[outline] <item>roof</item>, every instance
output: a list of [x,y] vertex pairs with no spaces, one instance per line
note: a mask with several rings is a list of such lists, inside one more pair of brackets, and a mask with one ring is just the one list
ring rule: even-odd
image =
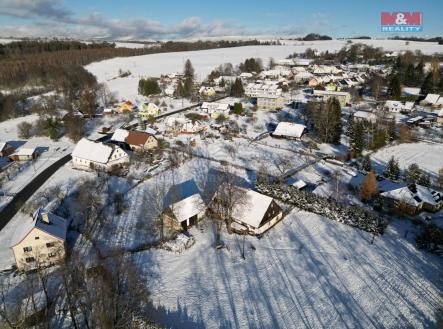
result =
[[443,201],[443,193],[433,190],[424,186],[412,184],[412,185],[401,187],[387,192],[381,193],[381,196],[392,199],[404,202],[408,204],[416,207],[422,205],[420,204],[426,203],[431,205],[435,205]]
[[102,143],[89,140],[83,137],[77,144],[74,149],[72,153],[72,157],[76,157],[89,160],[94,162],[103,163],[107,163],[113,151],[113,147],[106,145]]
[[0,151],[3,151],[9,144],[5,142],[1,142],[0,145]]
[[299,190],[307,186],[306,182],[304,182],[304,181],[300,179],[298,180],[294,183],[291,185],[293,186]]
[[273,135],[278,136],[282,136],[300,138],[306,128],[306,126],[299,124],[287,122],[280,122],[277,126],[273,134]]
[[[49,234],[54,237],[62,240],[66,240],[67,229],[68,227],[68,222],[67,220],[52,213],[43,211],[40,207],[34,214],[32,218],[25,220],[16,230],[12,239],[11,246],[14,246],[21,242],[31,231],[34,227],[35,228],[39,229]],[[42,214],[48,214],[49,224],[42,220]]]
[[170,206],[173,213],[178,222],[182,222],[200,213],[205,209],[206,205],[202,199],[200,194],[195,194],[188,197]]
[[234,219],[255,228],[258,228],[264,217],[270,205],[273,200],[271,197],[264,195],[252,190],[248,190],[241,188],[240,189],[244,190],[245,200],[234,205],[232,212]]
[[318,90],[314,90],[314,95],[323,95],[340,96],[349,96],[351,95],[347,92],[331,91]]
[[357,118],[359,118],[369,120],[374,120],[376,119],[376,115],[374,113],[365,111],[357,111],[354,113],[354,117]]
[[126,143],[130,145],[144,145],[148,139],[148,138],[152,136],[152,135],[146,132],[138,131],[128,131],[128,134],[125,140]]
[[23,147],[19,149],[12,155],[25,156],[30,156],[37,150],[34,148],[23,148]]
[[125,142],[125,140],[127,137],[129,133],[129,131],[120,128],[116,130],[112,136],[111,139],[112,140],[120,142]]
[[432,104],[436,104],[437,103],[439,98],[440,98],[440,95],[438,94],[427,94],[424,100],[423,101],[423,102]]
[[170,208],[179,222],[181,222],[201,212],[205,209],[205,204],[201,197],[199,190],[196,184],[193,180],[189,180],[173,186],[172,186],[167,193],[164,198],[164,202],[165,208]]

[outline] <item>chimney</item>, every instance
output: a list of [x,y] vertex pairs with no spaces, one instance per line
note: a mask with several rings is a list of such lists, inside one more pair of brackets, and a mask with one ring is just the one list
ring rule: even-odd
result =
[[41,214],[41,219],[44,223],[49,224],[50,224],[49,217],[48,218],[48,213],[46,212]]

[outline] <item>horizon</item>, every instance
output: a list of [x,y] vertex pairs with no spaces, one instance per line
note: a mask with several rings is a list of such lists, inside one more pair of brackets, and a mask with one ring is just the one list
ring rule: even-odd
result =
[[[280,38],[299,37],[311,33],[327,35],[335,39],[365,36],[384,39],[398,36],[403,37],[417,37],[428,38],[443,35],[443,23],[439,14],[443,12],[443,2],[426,2],[418,4],[409,0],[401,2],[397,0],[385,1],[357,2],[345,1],[333,3],[323,0],[312,3],[296,3],[286,0],[271,3],[255,3],[235,2],[231,0],[209,6],[203,6],[196,1],[181,2],[173,0],[165,4],[152,4],[138,0],[134,0],[123,3],[100,0],[90,3],[84,0],[0,0],[1,36],[5,38],[50,38],[54,37],[80,39],[127,40],[174,40],[235,38],[240,39],[255,37]],[[382,11],[417,11],[423,13],[423,32],[408,33],[388,32],[380,32],[380,15]]]

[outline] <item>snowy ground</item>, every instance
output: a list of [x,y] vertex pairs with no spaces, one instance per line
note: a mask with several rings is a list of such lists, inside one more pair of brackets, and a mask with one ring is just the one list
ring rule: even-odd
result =
[[[229,62],[236,65],[251,57],[261,58],[265,64],[271,58],[282,59],[295,52],[302,53],[308,48],[316,49],[320,51],[336,51],[346,45],[346,40],[332,40],[330,41],[314,41],[310,42],[288,41],[286,45],[274,46],[251,46],[217,49],[197,51],[166,53],[153,54],[133,57],[115,58],[91,64],[85,67],[98,78],[98,82],[107,82],[111,92],[119,91],[119,96],[123,98],[128,97],[137,90],[139,77],[154,76],[158,77],[163,74],[182,72],[185,60],[190,59],[195,69],[197,80],[202,80],[218,65]],[[424,54],[432,54],[436,52],[443,53],[443,45],[427,42],[410,42],[407,47],[404,41],[392,40],[354,40],[354,43],[359,42],[373,45],[391,51],[420,49]],[[128,70],[132,73],[131,77],[112,79],[118,76],[119,69]]]
[[235,236],[222,236],[228,248],[218,251],[214,248],[213,234],[208,223],[201,229],[190,229],[196,240],[196,244],[181,255],[161,250],[151,250],[132,256],[145,270],[146,279],[151,289],[153,302],[163,310],[157,317],[173,328],[398,328],[423,328],[435,326],[437,309],[443,301],[441,294],[443,288],[441,259],[417,250],[411,242],[404,239],[407,224],[398,222],[388,228],[384,236],[376,239],[374,245],[370,245],[371,236],[358,230],[309,213],[293,210],[285,219],[260,240],[250,237],[246,238],[246,261],[241,258],[242,238]]
[[420,142],[422,143],[409,143],[386,147],[379,150],[371,156],[372,163],[374,167],[378,172],[382,172],[386,164],[393,155],[399,162],[400,169],[406,169],[410,164],[415,163],[419,165],[421,169],[425,170],[433,177],[437,177],[439,169],[443,168],[443,144],[438,144],[426,143]]

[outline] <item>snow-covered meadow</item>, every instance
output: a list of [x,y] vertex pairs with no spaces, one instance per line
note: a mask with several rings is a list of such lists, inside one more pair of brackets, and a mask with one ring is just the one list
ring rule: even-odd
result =
[[[127,98],[137,91],[139,78],[151,76],[158,77],[163,74],[182,72],[185,60],[190,59],[195,69],[197,80],[202,80],[217,66],[224,63],[231,63],[236,66],[249,57],[261,58],[266,65],[270,58],[282,59],[293,53],[303,53],[308,47],[320,51],[337,51],[347,44],[347,40],[332,40],[330,41],[286,41],[283,45],[267,46],[251,46],[195,51],[151,54],[133,57],[115,58],[93,63],[85,67],[96,76],[99,82],[107,82],[111,92],[118,92],[120,97]],[[421,50],[424,54],[443,53],[443,45],[429,42],[410,42],[407,46],[405,41],[395,40],[353,40],[354,43],[364,43],[390,51],[411,50]],[[129,78],[117,78],[119,69],[125,71],[129,70],[132,74]]]
[[397,221],[371,246],[370,235],[319,216],[299,211],[295,209],[261,239],[247,237],[245,242],[246,260],[242,260],[241,253],[243,242],[241,237],[224,234],[223,239],[228,248],[215,250],[212,228],[209,223],[190,230],[197,243],[190,249],[180,254],[159,250],[150,250],[132,255],[134,259],[143,268],[147,283],[151,288],[153,303],[161,309],[156,316],[160,322],[171,328],[406,328],[423,328],[435,326],[438,307],[443,303],[441,292],[443,288],[441,259],[417,250],[411,241],[404,239],[407,230],[414,230]]
[[408,143],[385,147],[374,153],[371,157],[374,167],[381,172],[388,161],[393,155],[398,161],[401,169],[405,169],[410,165],[414,163],[418,164],[420,168],[424,170],[434,177],[437,177],[439,169],[443,168],[443,144],[419,142],[421,143]]

